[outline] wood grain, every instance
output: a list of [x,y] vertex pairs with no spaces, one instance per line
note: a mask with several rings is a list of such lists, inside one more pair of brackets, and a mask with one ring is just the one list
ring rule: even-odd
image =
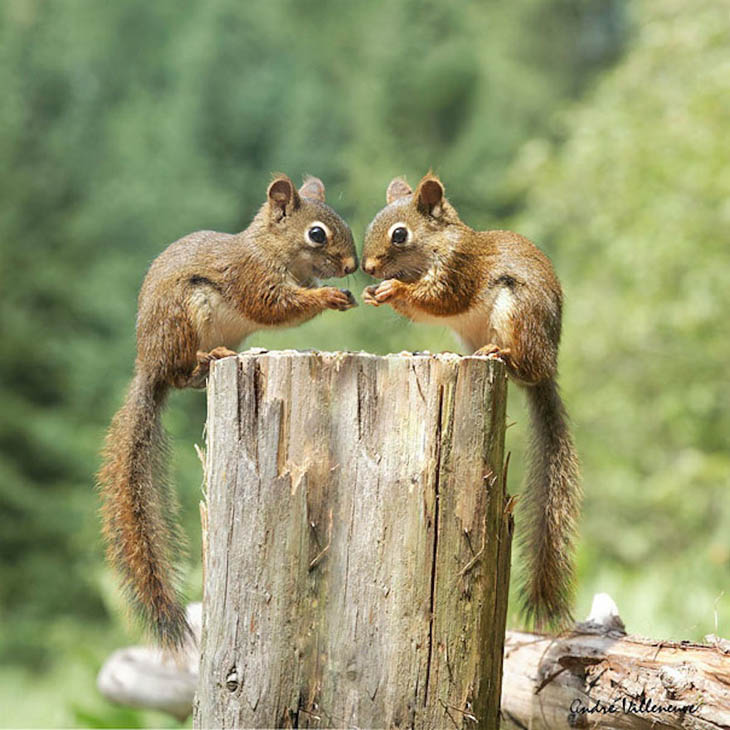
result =
[[600,728],[604,730],[730,730],[730,649],[724,639],[713,645],[651,640],[614,631],[591,631],[579,625],[576,631],[562,638],[508,631],[505,648],[504,687],[502,702],[503,729],[558,730],[573,728]]
[[474,727],[497,728],[512,528],[503,476],[506,381],[504,365],[491,359],[453,355],[405,354],[380,357],[362,353],[251,352],[215,363],[209,380],[206,466],[208,515],[201,673],[194,720],[196,727]]

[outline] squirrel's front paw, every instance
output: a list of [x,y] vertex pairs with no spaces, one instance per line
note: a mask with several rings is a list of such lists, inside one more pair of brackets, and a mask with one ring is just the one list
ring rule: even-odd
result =
[[339,289],[332,287],[328,287],[324,291],[325,302],[328,308],[343,311],[357,306],[357,302],[351,292],[345,289]]
[[375,289],[372,296],[377,304],[385,303],[394,299],[398,296],[398,293],[401,286],[401,282],[395,279],[387,279],[389,280],[382,281]]
[[375,306],[379,306],[379,302],[376,300],[375,295],[379,285],[371,285],[365,288],[362,293],[362,297],[364,302],[371,305]]

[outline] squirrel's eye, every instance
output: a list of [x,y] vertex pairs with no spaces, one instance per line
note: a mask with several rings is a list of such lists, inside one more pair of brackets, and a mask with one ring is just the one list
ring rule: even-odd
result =
[[392,243],[397,244],[403,244],[408,238],[408,232],[407,228],[401,226],[396,228],[392,231],[391,238]]
[[320,226],[312,226],[308,231],[308,237],[310,242],[314,244],[320,245],[326,243],[327,237],[325,230]]

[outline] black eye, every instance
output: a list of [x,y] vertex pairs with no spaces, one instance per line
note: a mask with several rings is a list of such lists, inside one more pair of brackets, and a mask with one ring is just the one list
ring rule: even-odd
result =
[[408,230],[404,227],[397,227],[392,231],[391,238],[392,243],[397,244],[402,244],[407,241],[408,235]]
[[325,230],[320,226],[312,226],[308,231],[308,237],[311,242],[320,245],[325,243],[327,238]]

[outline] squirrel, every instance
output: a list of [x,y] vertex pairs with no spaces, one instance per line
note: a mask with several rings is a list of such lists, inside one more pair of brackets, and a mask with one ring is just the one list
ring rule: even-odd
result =
[[431,172],[422,179],[414,192],[403,178],[396,178],[387,186],[386,204],[366,229],[361,269],[384,282],[365,288],[362,299],[375,307],[387,303],[411,320],[449,326],[473,354],[502,358],[510,378],[526,391],[531,425],[531,447],[524,502],[525,525],[521,542],[527,569],[520,590],[525,615],[538,626],[564,627],[570,621],[574,579],[574,543],[582,493],[578,461],[566,413],[556,382],[558,349],[561,331],[562,291],[549,259],[526,237],[504,230],[476,231],[465,224],[445,197],[444,184]]
[[231,349],[256,330],[301,324],[327,309],[346,310],[357,305],[349,290],[318,286],[317,278],[339,277],[356,271],[358,263],[351,229],[325,201],[325,187],[318,178],[307,177],[298,192],[288,176],[281,174],[268,185],[267,199],[246,230],[236,234],[197,231],[171,244],[151,265],[140,290],[136,326],[137,348],[135,372],[124,403],[113,419],[105,441],[98,481],[102,499],[102,519],[108,559],[119,572],[134,609],[164,649],[178,650],[191,634],[182,604],[177,563],[184,542],[176,519],[177,501],[165,475],[166,449],[161,414],[169,388],[204,387],[211,360],[236,354]]

